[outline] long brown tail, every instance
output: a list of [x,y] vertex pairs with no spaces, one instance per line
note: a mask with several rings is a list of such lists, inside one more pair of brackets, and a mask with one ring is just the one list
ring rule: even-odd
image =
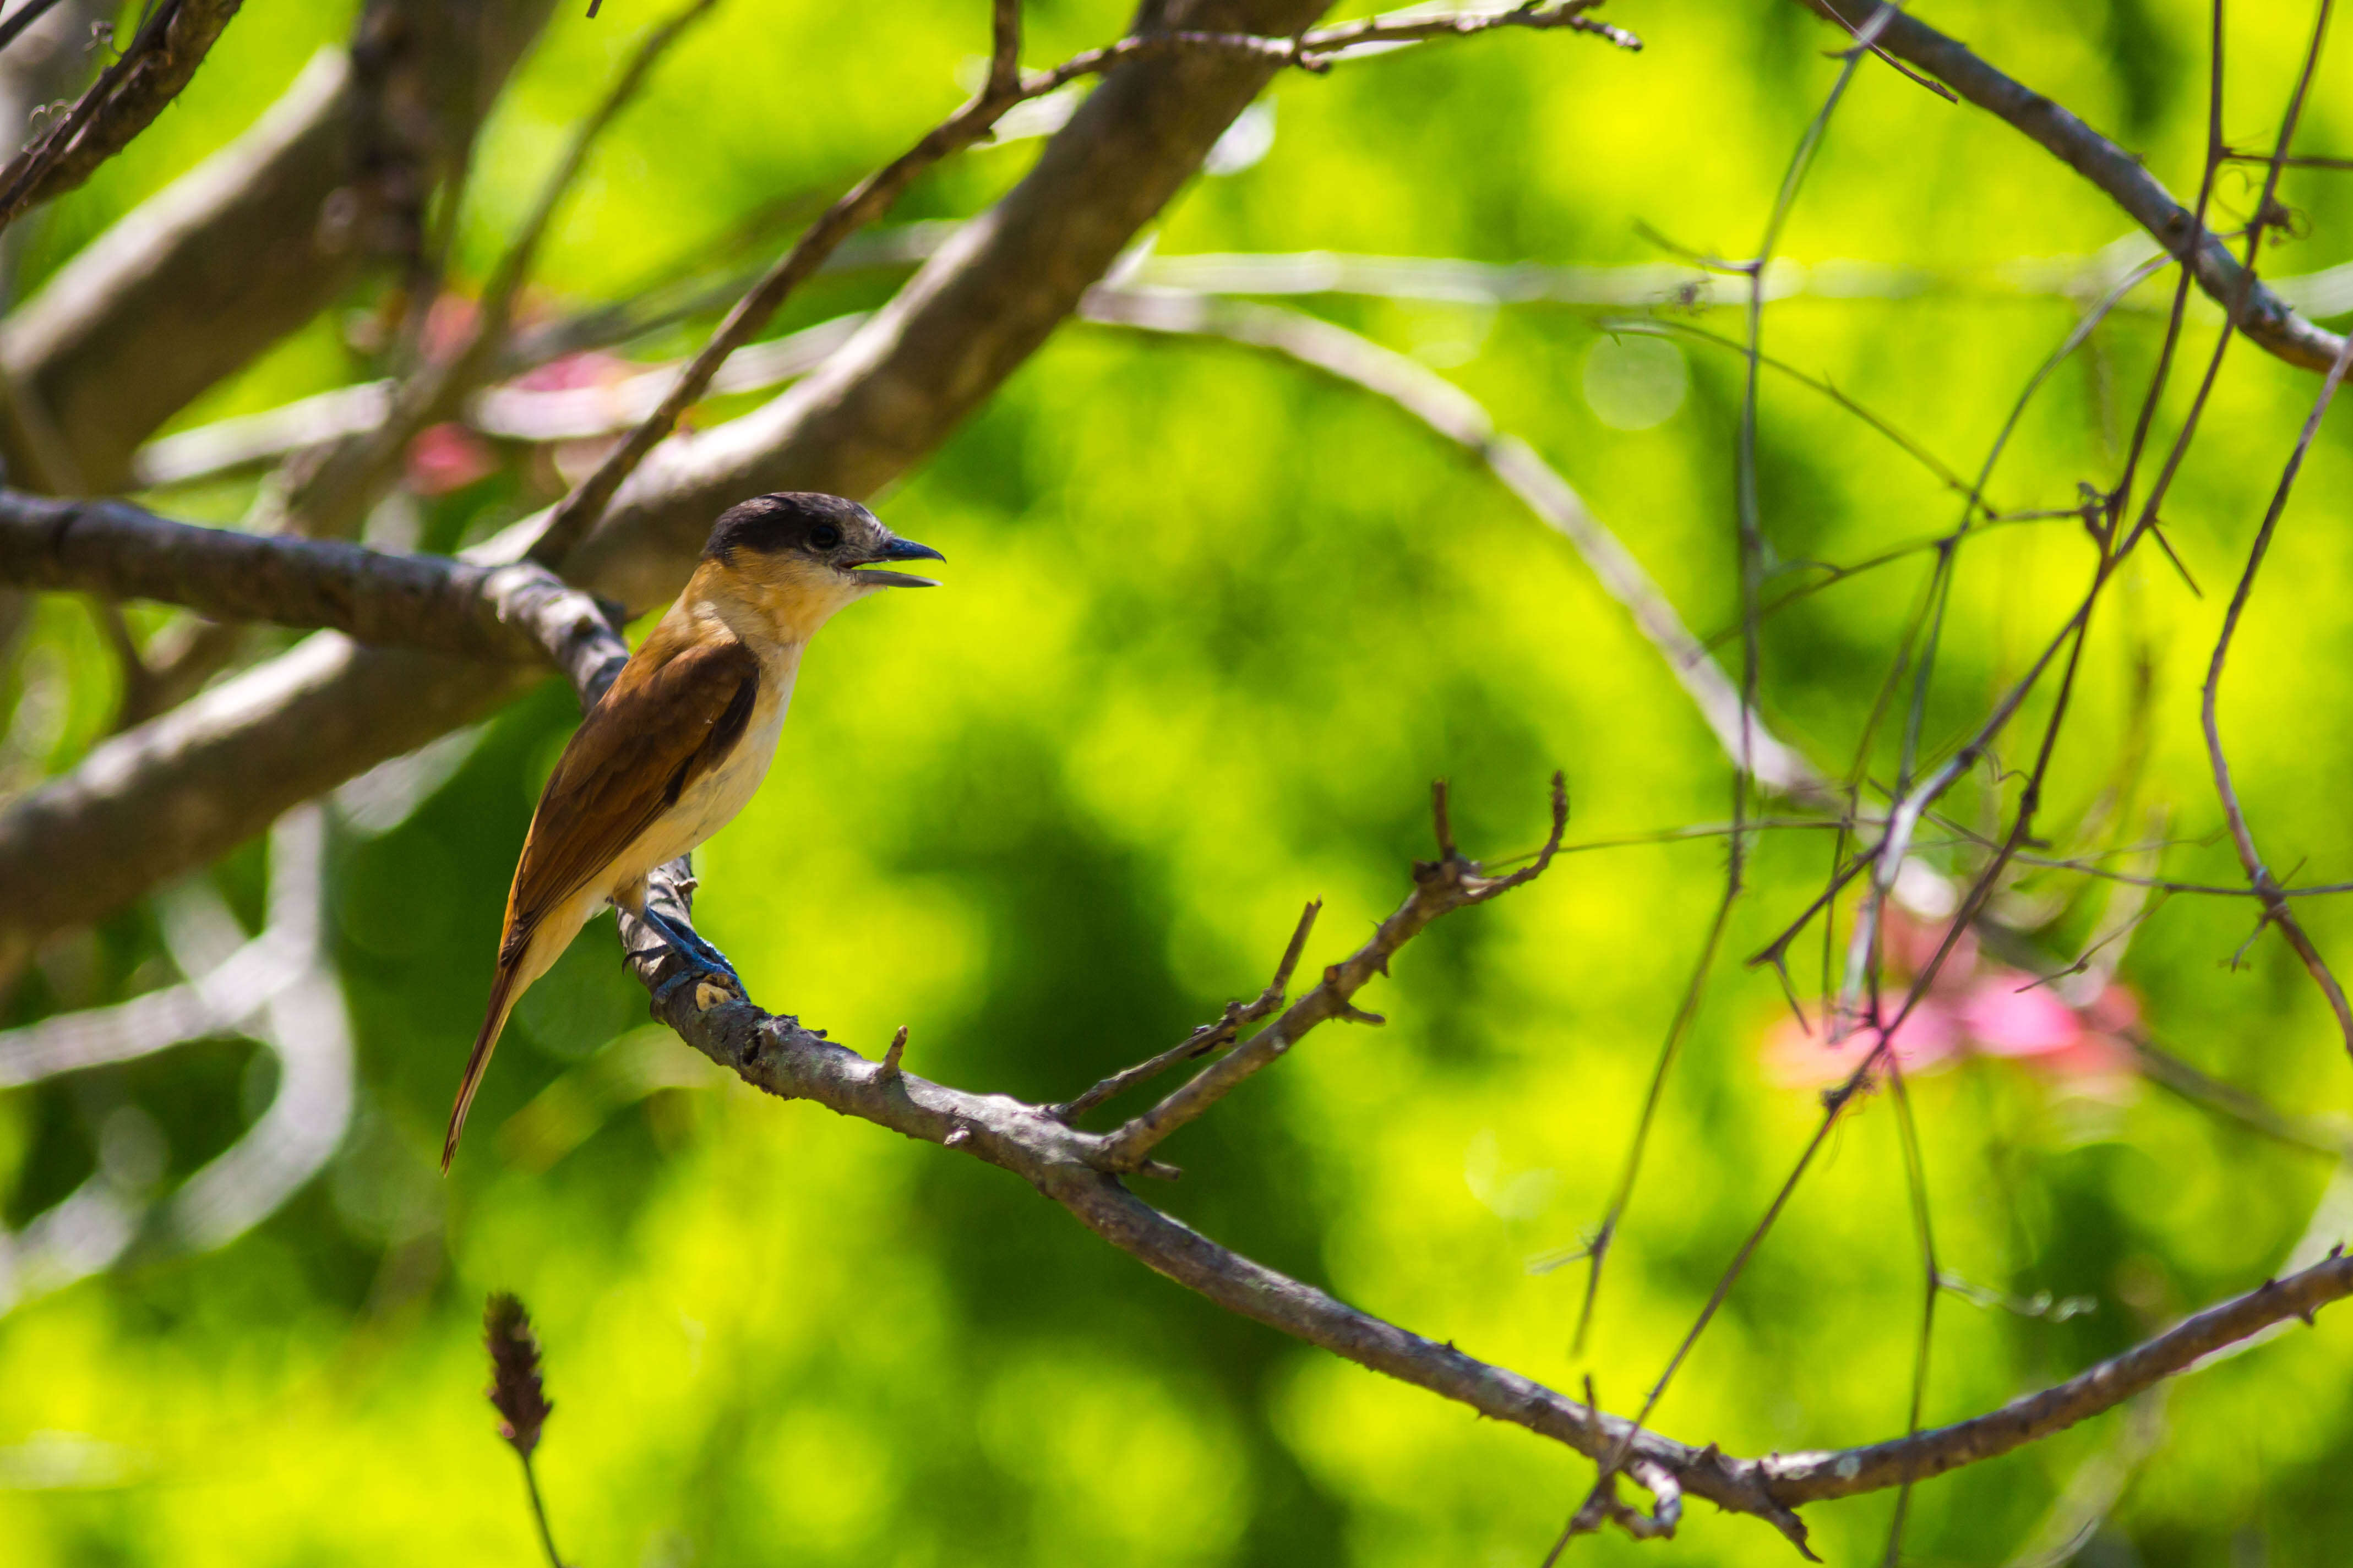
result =
[[441,1173],[448,1173],[461,1137],[468,1113],[510,1012],[520,995],[515,983],[520,973],[522,954],[518,951],[512,960],[502,959],[496,973],[484,1021],[468,1061],[448,1127],[441,1161]]

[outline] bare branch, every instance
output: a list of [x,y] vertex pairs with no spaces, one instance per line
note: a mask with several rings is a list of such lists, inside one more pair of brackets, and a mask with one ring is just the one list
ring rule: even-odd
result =
[[[1223,1247],[1133,1195],[1110,1173],[1114,1139],[1072,1129],[1050,1108],[956,1089],[908,1073],[899,1060],[904,1032],[883,1061],[872,1060],[785,1017],[734,1000],[700,1010],[687,987],[672,988],[656,1006],[657,1016],[696,1049],[754,1086],[964,1153],[1023,1177],[1113,1246],[1219,1305],[1351,1361],[1620,1467],[1658,1500],[1648,1518],[1620,1502],[1607,1516],[1640,1536],[1667,1535],[1680,1520],[1681,1499],[1692,1495],[1770,1522],[1803,1550],[1807,1534],[1796,1506],[1901,1486],[1999,1456],[2104,1412],[2221,1350],[2353,1294],[2353,1259],[2336,1252],[2316,1266],[2209,1310],[2107,1363],[1977,1418],[1867,1447],[1745,1459],[1677,1442],[1568,1398],[1532,1380],[1380,1320]],[[666,944],[625,914],[622,937],[639,981],[657,994],[681,962]],[[655,876],[655,908],[673,923],[691,924],[691,876],[681,861]]]
[[185,86],[243,0],[160,0],[120,59],[109,67],[70,111],[0,171],[0,227],[5,227],[30,206],[73,190],[149,125]]
[[1346,959],[1325,968],[1320,984],[1285,1011],[1274,1024],[1199,1073],[1153,1108],[1105,1137],[1096,1155],[1102,1170],[1115,1172],[1136,1170],[1155,1147],[1173,1132],[1203,1114],[1240,1083],[1280,1058],[1318,1025],[1336,1018],[1378,1025],[1385,1020],[1355,1007],[1354,995],[1377,974],[1384,974],[1397,952],[1440,917],[1453,910],[1489,900],[1541,875],[1557,851],[1569,816],[1565,778],[1557,773],[1553,779],[1551,831],[1543,847],[1528,865],[1500,878],[1486,877],[1478,864],[1449,850],[1440,860],[1415,864],[1413,890],[1366,943]]
[[1071,1100],[1050,1109],[1058,1119],[1069,1123],[1107,1100],[1186,1060],[1199,1058],[1230,1044],[1244,1028],[1272,1014],[1282,1004],[1322,906],[1320,900],[1308,902],[1271,981],[1260,996],[1250,1003],[1229,1002],[1219,1020],[1197,1027],[1186,1039],[1146,1060],[1105,1078]]
[[171,521],[123,502],[58,500],[0,489],[0,581],[23,588],[72,589],[184,605],[215,617],[339,629],[362,641],[509,661],[546,658],[567,669],[582,656],[582,639],[610,635],[604,610],[592,598],[528,563],[492,568],[439,557],[387,554],[342,542],[258,535]]
[[[2179,257],[2195,235],[2200,242],[2188,259],[2200,289],[2228,308],[2242,299],[2238,326],[2248,338],[2274,355],[2303,368],[2326,371],[2343,346],[2341,338],[2305,320],[2232,257],[2219,237],[2202,229],[2138,159],[2094,131],[2066,108],[2006,76],[1957,41],[1907,15],[1894,12],[1882,26],[1877,41],[1885,51],[1919,68],[1953,88],[1964,100],[2011,123],[2106,193],[2168,250]],[[1811,9],[1852,31],[1881,9],[1877,0],[1801,0]]]

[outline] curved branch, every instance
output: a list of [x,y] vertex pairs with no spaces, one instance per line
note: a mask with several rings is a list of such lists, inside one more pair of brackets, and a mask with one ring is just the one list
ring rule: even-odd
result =
[[[2170,252],[2180,257],[2195,227],[2192,216],[2137,158],[2092,129],[2065,107],[2004,75],[1957,41],[1899,11],[1879,18],[1877,47],[1946,82],[1966,100],[2010,122],[2105,192]],[[2189,258],[2200,289],[2227,309],[2238,309],[2241,331],[2269,353],[2302,368],[2325,372],[2337,358],[2345,340],[2302,318],[2271,289],[2251,276],[2218,237],[2208,232]],[[1878,0],[1801,0],[1810,9],[1853,32],[1882,10]]]
[[1627,609],[1641,635],[1658,652],[1728,755],[1767,789],[1812,804],[1836,804],[1833,791],[1800,752],[1767,731],[1705,647],[1688,630],[1672,604],[1619,538],[1596,519],[1572,487],[1524,440],[1498,432],[1486,410],[1462,390],[1413,361],[1334,323],[1284,308],[1222,300],[1175,289],[1097,288],[1087,294],[1081,311],[1089,321],[1155,332],[1214,337],[1269,350],[1388,400],[1482,461],[1544,523],[1567,538],[1608,594]]

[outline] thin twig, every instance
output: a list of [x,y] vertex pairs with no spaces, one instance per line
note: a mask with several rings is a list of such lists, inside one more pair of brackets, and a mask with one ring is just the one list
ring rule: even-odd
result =
[[1355,1007],[1354,995],[1377,975],[1385,974],[1394,954],[1437,919],[1456,910],[1488,901],[1536,879],[1547,868],[1567,829],[1568,805],[1565,777],[1556,773],[1552,787],[1552,825],[1545,847],[1528,865],[1498,878],[1486,876],[1478,863],[1453,853],[1435,862],[1416,862],[1413,890],[1363,946],[1345,960],[1326,967],[1319,984],[1261,1033],[1205,1068],[1155,1106],[1103,1138],[1100,1169],[1118,1172],[1136,1169],[1160,1142],[1203,1114],[1245,1079],[1275,1062],[1316,1026],[1334,1018],[1378,1025],[1383,1019]]
[[2342,987],[2295,915],[2254,841],[2221,740],[2218,718],[2219,688],[2232,642],[2295,480],[2323,418],[2353,361],[2353,337],[2349,337],[2330,369],[2292,451],[2251,549],[2249,558],[2229,605],[2201,689],[2201,721],[2211,768],[2232,838],[2253,889],[2263,900],[2266,918],[2279,928],[2329,1004],[2348,1052],[2353,1054],[2353,1010]]
[[1218,1021],[1198,1026],[1184,1040],[1141,1063],[1110,1075],[1071,1100],[1049,1109],[1057,1119],[1069,1123],[1131,1088],[1155,1077],[1183,1061],[1198,1058],[1230,1044],[1245,1028],[1271,1015],[1282,1005],[1291,980],[1323,904],[1318,900],[1307,903],[1280,961],[1272,980],[1257,998],[1246,1004],[1239,1000],[1229,1002]]

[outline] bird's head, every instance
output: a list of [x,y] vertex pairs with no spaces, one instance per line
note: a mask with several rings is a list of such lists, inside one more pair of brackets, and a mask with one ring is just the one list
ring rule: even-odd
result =
[[804,640],[841,607],[882,588],[937,586],[932,579],[884,568],[882,563],[945,559],[935,549],[894,536],[867,508],[842,498],[819,493],[781,492],[752,498],[720,516],[710,536],[696,576],[709,597],[739,601],[768,620],[778,635]]

